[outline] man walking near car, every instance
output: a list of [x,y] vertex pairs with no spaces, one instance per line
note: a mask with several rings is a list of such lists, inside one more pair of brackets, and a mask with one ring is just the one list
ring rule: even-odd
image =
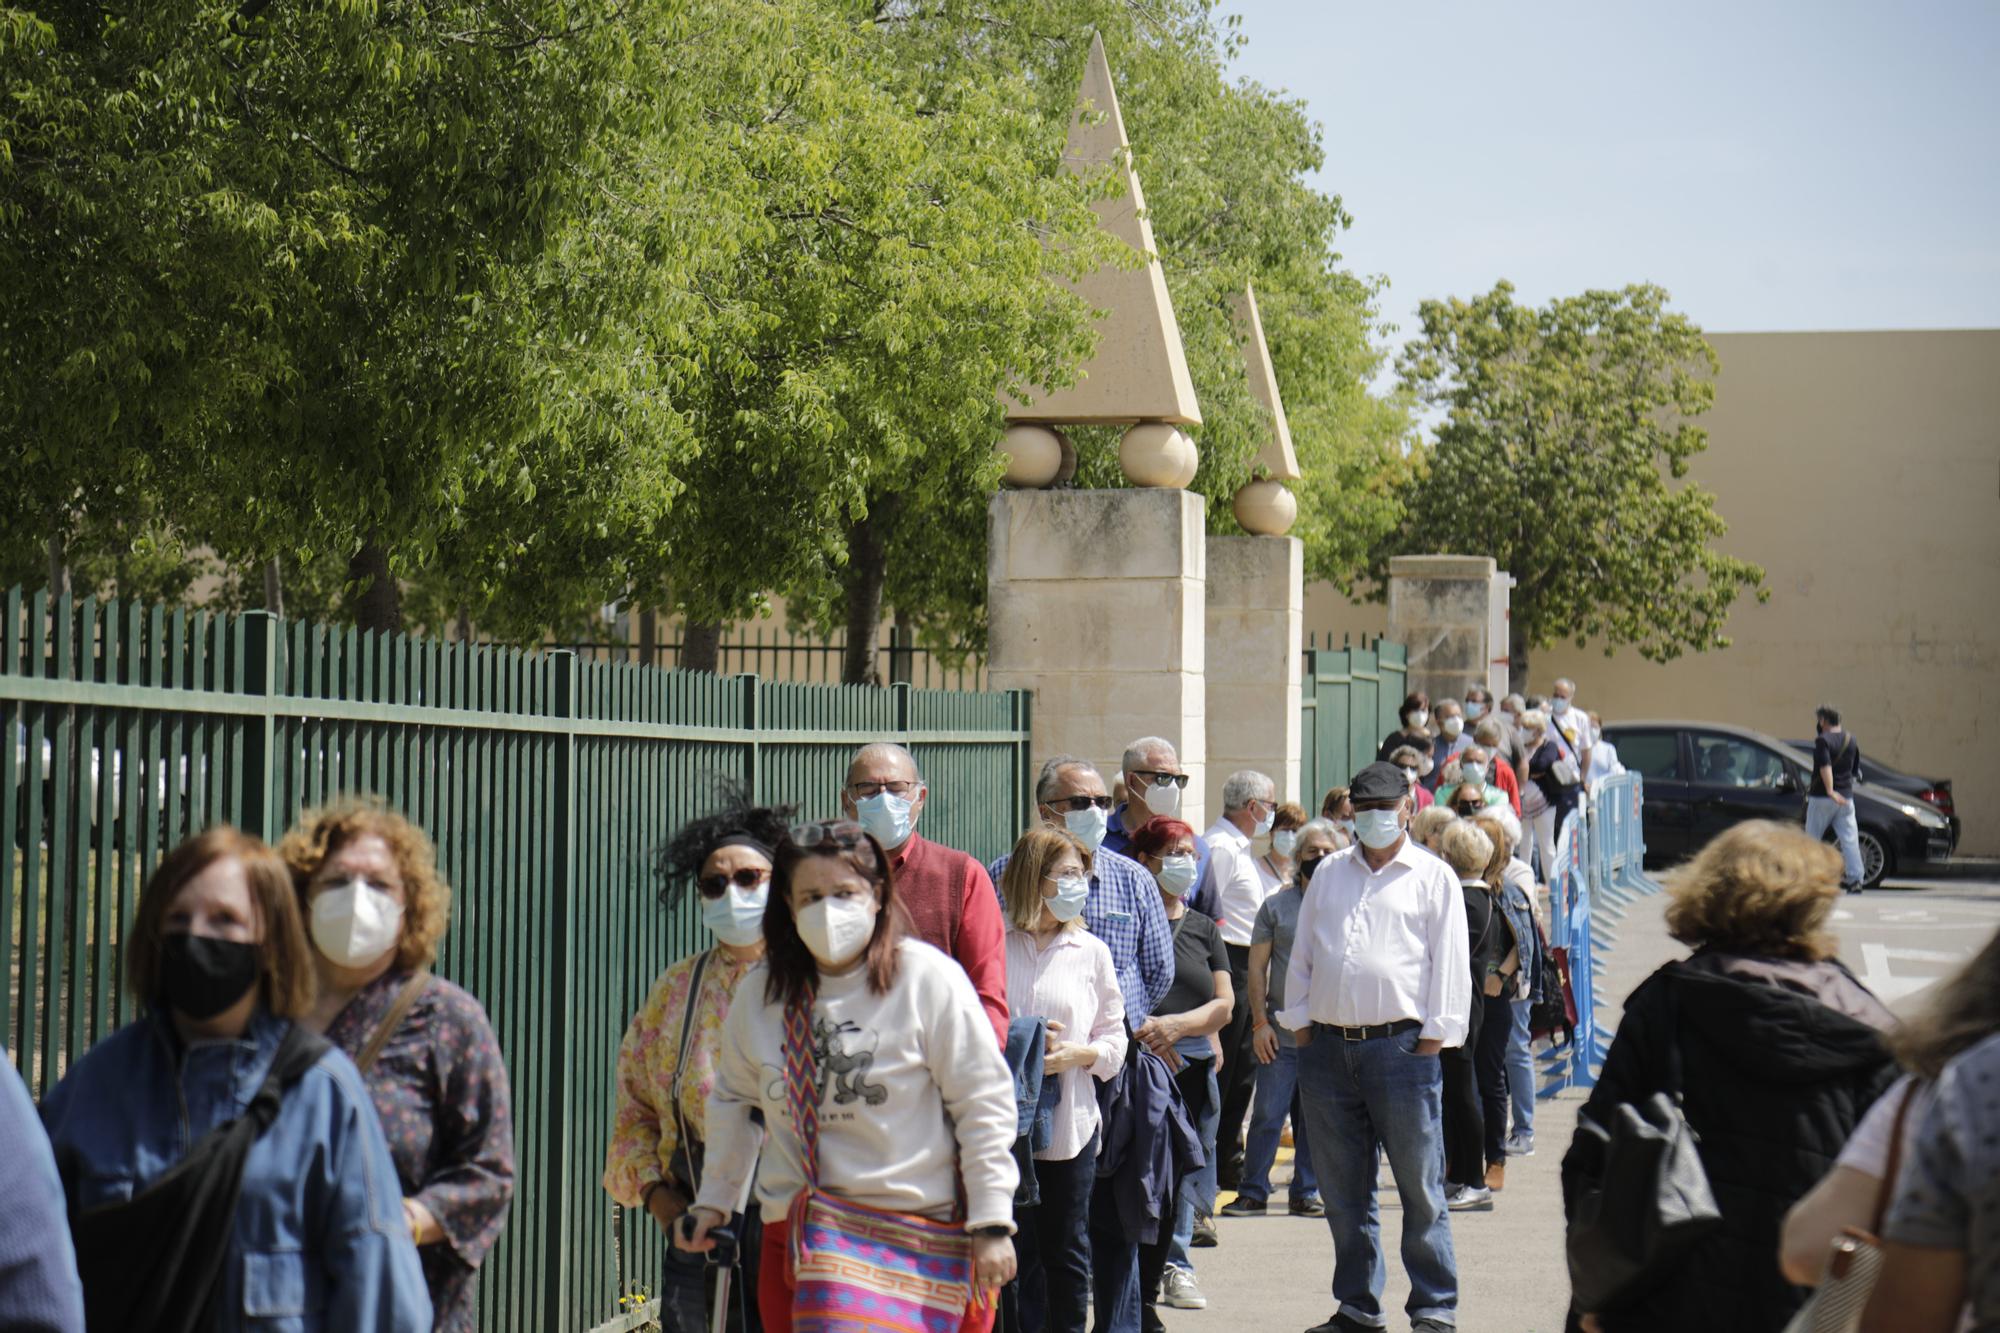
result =
[[1806,804],[1806,831],[1810,837],[1820,840],[1831,826],[1843,861],[1842,888],[1849,892],[1860,892],[1866,876],[1861,857],[1852,793],[1859,776],[1861,756],[1858,744],[1842,727],[1839,711],[1823,704],[1816,711],[1816,733],[1813,773]]

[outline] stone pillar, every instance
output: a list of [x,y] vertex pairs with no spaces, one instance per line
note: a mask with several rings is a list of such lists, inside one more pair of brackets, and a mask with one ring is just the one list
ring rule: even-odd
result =
[[[1506,694],[1506,607],[1511,578],[1498,570],[1490,557],[1440,555],[1392,557],[1389,570],[1388,637],[1406,646],[1409,666],[1408,689],[1426,691],[1434,702],[1445,697],[1462,697],[1466,688],[1475,683],[1487,684],[1498,695]],[[1499,658],[1497,684],[1493,673]]]
[[1221,787],[1231,772],[1253,768],[1273,778],[1281,800],[1300,800],[1303,589],[1303,543],[1296,538],[1263,536],[1230,537],[1208,537],[1206,595],[1207,663],[1206,678],[1208,809],[1221,811]]
[[989,675],[995,689],[1021,688],[1033,691],[1031,744],[1036,763],[1056,753],[1073,753],[1097,763],[1108,785],[1116,781],[1126,743],[1147,734],[1173,741],[1191,778],[1182,814],[1199,829],[1203,827],[1206,741],[1204,714],[1205,545],[1204,502],[1200,495],[1176,488],[1095,491],[1012,491],[995,494],[988,507]]

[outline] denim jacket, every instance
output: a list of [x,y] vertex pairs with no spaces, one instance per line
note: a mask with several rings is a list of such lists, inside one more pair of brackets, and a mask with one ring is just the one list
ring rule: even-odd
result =
[[[379,1122],[359,1073],[347,1056],[332,1049],[287,1092],[277,1118],[249,1152],[218,1304],[218,1329],[300,1333],[426,1333],[433,1313],[420,1263],[402,1212],[401,1191]],[[242,1038],[182,1045],[164,1014],[145,1017],[104,1039],[73,1065],[41,1107],[72,1212],[130,1197],[178,1161],[203,1134],[242,1113],[257,1092],[290,1025],[259,1010]]]
[[1500,901],[1504,915],[1512,930],[1519,949],[1519,991],[1507,999],[1525,998],[1533,994],[1537,959],[1536,926],[1532,905],[1526,893],[1517,883],[1504,883]]

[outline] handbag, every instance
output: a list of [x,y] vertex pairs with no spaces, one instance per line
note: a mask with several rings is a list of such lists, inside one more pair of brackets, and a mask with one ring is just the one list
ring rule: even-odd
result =
[[1567,949],[1550,947],[1538,921],[1535,926],[1537,955],[1530,1011],[1530,1037],[1560,1037],[1565,1044],[1572,1039],[1579,1018],[1570,973]]
[[785,1079],[788,1106],[799,1139],[805,1183],[788,1208],[787,1276],[793,1286],[792,1327],[798,1333],[956,1333],[975,1297],[970,1239],[961,1225],[872,1207],[832,1196],[818,1186],[819,1120],[815,1053],[811,1035],[811,1000],[801,999],[785,1006]]
[[1905,1124],[1919,1085],[1913,1079],[1906,1087],[1893,1122],[1887,1158],[1868,1231],[1848,1227],[1832,1240],[1824,1280],[1785,1328],[1785,1333],[1855,1333],[1884,1263],[1880,1237],[1899,1171]]
[[1675,1272],[1692,1247],[1714,1232],[1723,1221],[1697,1148],[1697,1139],[1681,1107],[1683,1070],[1672,1006],[1664,1029],[1668,1042],[1669,1088],[1639,1102],[1618,1104],[1607,1127],[1580,1113],[1577,1124],[1578,1182],[1565,1238],[1574,1309],[1600,1313],[1630,1301]]

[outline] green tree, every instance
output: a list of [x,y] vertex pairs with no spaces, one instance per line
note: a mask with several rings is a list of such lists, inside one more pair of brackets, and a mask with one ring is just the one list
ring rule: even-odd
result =
[[1706,448],[1706,433],[1694,421],[1713,404],[1716,358],[1697,325],[1667,307],[1668,293],[1648,284],[1561,298],[1539,308],[1519,304],[1505,281],[1483,296],[1421,303],[1422,333],[1405,348],[1397,364],[1403,383],[1428,409],[1444,413],[1433,443],[1418,455],[1401,525],[1377,549],[1372,572],[1378,594],[1386,585],[1387,558],[1396,554],[1467,553],[1490,555],[1513,577],[1510,654],[1516,679],[1528,680],[1529,652],[1565,640],[1632,646],[1651,661],[1728,646],[1725,618],[1740,593],[1761,590],[1762,569],[1711,547],[1727,530],[1710,493],[1686,480],[1691,460]]

